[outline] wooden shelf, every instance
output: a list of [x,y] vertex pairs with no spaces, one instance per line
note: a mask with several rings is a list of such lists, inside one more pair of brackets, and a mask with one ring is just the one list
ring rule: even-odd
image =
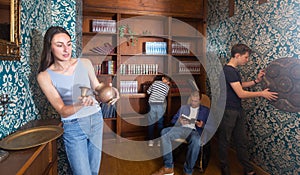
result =
[[84,32],[81,34],[88,36],[102,35],[103,37],[103,35],[112,36],[117,36],[117,33],[102,32]]
[[146,96],[146,94],[144,93],[137,93],[135,94],[120,94],[121,98],[145,98]]
[[117,76],[117,74],[100,74],[95,76],[98,76],[96,77],[107,76]]
[[173,76],[180,76],[193,75],[201,75],[201,73],[172,73]]
[[107,54],[101,54],[95,53],[91,51],[89,52],[91,53],[84,53],[83,52],[82,57],[90,57],[105,56],[117,56],[117,54],[116,53],[112,54],[111,53]]
[[124,34],[125,39],[127,37],[131,37],[131,36],[139,38],[157,38],[168,39],[169,37],[169,35],[165,35],[159,34],[158,35],[150,34],[146,35],[148,34],[134,34],[130,35],[128,34]]
[[196,40],[198,39],[202,40],[203,38],[203,36],[198,36],[194,35],[196,36],[182,35],[173,35],[171,36],[173,40],[174,38],[177,39],[175,38],[181,39],[192,39],[192,40],[196,39]]
[[125,77],[127,76],[130,77],[135,76],[133,77],[140,76],[152,76],[150,77],[161,75],[163,74],[120,74]]
[[121,56],[139,56],[148,57],[152,56],[153,58],[153,56],[158,57],[165,57],[169,55],[167,54],[149,54],[141,53],[139,54],[121,54]]
[[102,118],[106,121],[116,121],[117,119],[117,117],[114,117],[110,118]]
[[196,55],[192,54],[171,54],[172,56],[177,57],[198,57]]
[[[92,63],[96,65],[101,64],[99,60],[112,60],[116,62],[116,74],[105,74],[97,75],[99,81],[112,82],[120,91],[121,81],[134,81],[134,92],[143,92],[145,93],[124,94],[120,94],[120,99],[117,104],[118,115],[116,119],[110,119],[106,118],[105,121],[110,123],[110,127],[119,135],[124,138],[135,140],[146,139],[147,126],[139,126],[126,122],[127,120],[140,122],[146,118],[144,115],[149,111],[148,100],[148,96],[145,90],[157,76],[164,74],[168,75],[175,80],[177,87],[184,86],[185,93],[177,93],[169,92],[166,118],[171,118],[181,105],[180,101],[182,97],[186,98],[190,94],[188,91],[189,87],[187,81],[184,77],[189,75],[196,80],[202,94],[206,89],[206,74],[201,65],[200,73],[179,73],[179,62],[186,62],[199,61],[198,58],[205,59],[205,35],[206,31],[205,16],[207,0],[193,0],[193,3],[187,2],[180,0],[174,0],[168,4],[159,2],[154,3],[150,1],[143,5],[132,0],[113,2],[106,0],[99,1],[95,0],[85,0],[83,7],[83,45],[86,50],[83,55],[92,60]],[[116,33],[92,32],[92,20],[116,20]],[[101,47],[104,43],[108,43],[116,47],[113,54],[100,54],[92,53],[90,50],[96,46]],[[142,64],[155,66],[151,68],[151,74],[135,74],[138,72],[148,72],[149,69],[133,68],[127,65],[142,65]],[[178,49],[187,49],[179,45],[188,44],[188,51],[180,52],[186,54],[176,54],[179,52],[173,52],[172,43],[179,43]],[[122,25],[130,26],[121,38],[119,28]],[[149,42],[163,42],[167,44],[162,46],[156,45],[145,45]],[[146,46],[152,47],[150,51],[153,53],[168,53],[166,54],[146,54]],[[108,136],[104,140],[115,140]],[[157,49],[163,52],[156,52],[152,49]],[[123,92],[129,92],[122,88]],[[133,74],[126,74],[128,72],[135,73]],[[94,39],[95,43],[90,44]]]
[[124,114],[122,115],[122,119],[126,120],[139,119],[144,119],[146,117],[145,114],[129,113],[131,114]]

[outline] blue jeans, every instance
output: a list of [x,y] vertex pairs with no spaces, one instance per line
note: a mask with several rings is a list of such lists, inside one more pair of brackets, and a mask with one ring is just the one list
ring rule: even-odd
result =
[[71,167],[72,173],[75,175],[98,175],[98,173],[100,168],[102,145],[103,123],[103,119],[102,112],[100,111],[96,113],[86,117],[82,118],[67,120],[62,121],[64,130],[63,138],[66,149],[66,153]]
[[187,174],[192,174],[193,170],[193,168],[198,158],[199,153],[201,145],[200,142],[200,136],[197,130],[185,127],[167,127],[169,128],[164,128],[161,133],[162,137],[161,138],[162,147],[161,147],[163,155],[163,159],[165,167],[170,168],[174,167],[173,163],[172,146],[172,141],[176,139],[181,138],[186,140],[188,145],[185,163],[184,164],[184,172]]
[[160,133],[164,126],[164,120],[163,116],[165,112],[165,108],[163,104],[151,104],[150,102],[150,110],[148,116],[148,138],[149,140],[153,140],[155,137],[155,131],[154,131],[156,122],[157,120],[157,133]]

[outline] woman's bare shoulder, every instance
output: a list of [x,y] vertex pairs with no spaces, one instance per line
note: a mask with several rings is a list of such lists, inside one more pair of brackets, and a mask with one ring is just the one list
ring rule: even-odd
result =
[[49,73],[45,70],[45,71],[38,73],[37,78],[37,80],[39,84],[48,82],[52,81],[50,80],[50,76]]
[[88,67],[92,66],[92,61],[91,63],[90,59],[84,58],[80,58],[80,60],[83,64],[84,65]]
[[86,58],[80,58],[80,59],[82,62],[86,62],[90,63],[91,62],[90,59]]

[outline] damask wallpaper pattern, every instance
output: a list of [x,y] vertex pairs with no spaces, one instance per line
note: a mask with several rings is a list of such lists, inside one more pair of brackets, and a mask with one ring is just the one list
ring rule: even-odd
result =
[[[235,16],[228,18],[228,0],[209,0],[208,5],[207,52],[209,71],[218,73],[218,70],[214,69],[216,62],[220,61],[224,64],[229,58],[229,52],[232,45],[238,42],[246,43],[255,51],[249,64],[242,68],[241,72],[246,79],[254,79],[259,69],[265,68],[272,60],[287,56],[291,57],[300,58],[300,21],[298,17],[300,13],[300,0],[272,0],[260,6],[256,0],[248,1],[236,0]],[[81,51],[80,45],[81,41],[81,0],[27,0],[21,2],[21,36],[22,40],[20,61],[0,61],[0,92],[8,93],[12,103],[9,104],[8,113],[0,118],[0,139],[13,132],[29,121],[41,118],[58,117],[39,89],[35,79],[42,42],[42,37],[47,28],[52,25],[59,25],[64,27],[71,33],[73,41],[74,56],[79,55]],[[271,174],[299,174],[300,170],[300,131],[299,127],[300,123],[299,113],[290,113],[281,111],[275,108],[265,100],[260,98],[245,100],[244,107],[248,115],[248,122],[251,153],[253,161]],[[62,149],[59,152],[59,174],[67,174],[68,168]],[[260,85],[250,90],[261,90]],[[62,143],[60,140],[60,148]]]
[[[255,78],[259,70],[267,67],[270,62],[276,59],[284,57],[292,57],[300,59],[300,0],[270,0],[266,4],[259,5],[257,0],[246,1],[240,0],[235,0],[235,15],[229,18],[228,0],[211,0],[207,2],[209,7],[208,11],[207,46],[208,71],[218,74],[220,71],[215,68],[216,62],[220,61],[223,64],[229,60],[231,46],[236,43],[243,43],[248,45],[252,48],[254,52],[248,64],[240,69],[241,73],[245,79],[251,80]],[[277,109],[266,100],[262,98],[254,98],[252,99],[244,100],[244,105],[248,118],[248,126],[249,132],[251,159],[258,165],[271,174],[286,175],[300,175],[300,114],[285,112]],[[248,90],[254,91],[262,90],[260,85]]]
[[[43,42],[43,36],[47,29],[52,25],[58,25],[67,29],[71,34],[73,42],[73,56],[79,55],[81,43],[81,14],[82,0],[50,0],[27,0],[25,1],[20,1],[21,5],[21,61],[0,61],[0,71],[1,75],[0,82],[1,85],[0,90],[1,93],[8,93],[12,103],[9,103],[7,115],[1,116],[0,125],[0,139],[15,131],[20,127],[30,121],[42,118],[54,118],[59,117],[48,102],[38,86],[36,79],[37,70],[39,63],[39,58],[42,50]],[[59,154],[59,174],[68,174],[67,160],[62,145],[63,144],[62,139],[58,140]]]
[[80,40],[81,22],[80,16],[81,10],[81,1],[77,2],[72,0],[65,1],[57,0],[50,1],[30,0],[25,1],[21,1],[21,61],[0,61],[1,82],[0,92],[8,94],[11,102],[8,106],[7,115],[1,116],[0,127],[0,138],[2,138],[14,131],[24,124],[31,120],[46,117],[53,116],[54,112],[49,109],[49,105],[45,105],[47,101],[41,92],[36,81],[36,75],[41,51],[43,43],[43,36],[48,27],[52,25],[57,25],[65,27],[69,31],[72,36],[73,43],[73,56],[76,56],[81,49],[81,38]]

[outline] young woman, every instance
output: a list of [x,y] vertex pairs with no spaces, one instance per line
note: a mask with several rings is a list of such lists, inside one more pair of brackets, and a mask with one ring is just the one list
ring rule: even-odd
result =
[[[84,174],[89,175],[98,175],[101,160],[102,142],[103,120],[101,109],[92,92],[87,96],[82,97],[80,87],[87,87],[97,91],[101,89],[104,85],[98,81],[91,63],[88,59],[78,58],[71,58],[72,49],[71,36],[65,29],[61,27],[54,26],[49,28],[45,34],[44,39],[43,49],[40,62],[40,66],[38,70],[37,80],[43,92],[51,104],[61,116],[64,130],[63,139],[65,144],[67,156],[71,167],[72,173],[75,175],[80,175]],[[113,88],[117,95],[117,98],[112,99],[111,103],[115,103],[119,97],[118,91],[114,88]]]

